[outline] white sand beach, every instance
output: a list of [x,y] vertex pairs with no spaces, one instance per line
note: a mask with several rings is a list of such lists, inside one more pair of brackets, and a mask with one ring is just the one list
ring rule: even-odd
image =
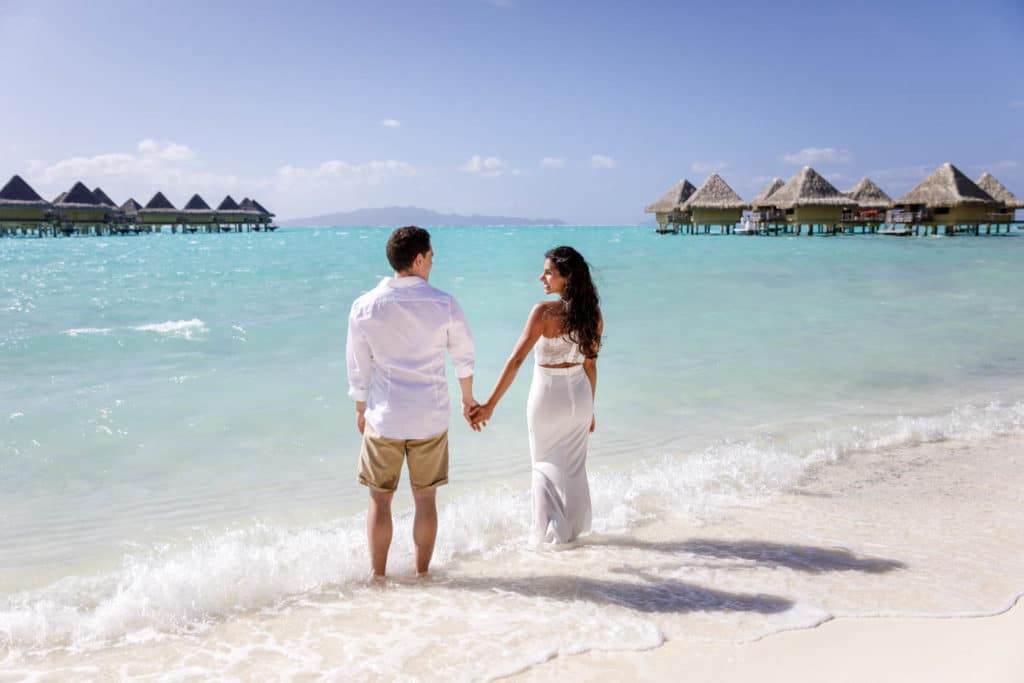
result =
[[1017,604],[1013,609],[996,616],[973,618],[838,618],[815,628],[779,633],[751,643],[688,643],[668,642],[652,651],[623,653],[593,652],[557,659],[510,679],[520,681],[570,680],[575,681],[713,681],[717,683],[764,682],[809,683],[823,681],[838,683],[927,681],[934,683],[976,681],[990,683],[1020,683],[1024,678],[1024,605]]
[[[588,681],[624,680],[751,681],[984,681],[988,683],[1020,683],[1024,678],[1024,607],[1013,593],[1021,591],[1024,568],[1020,560],[1024,531],[1024,514],[1019,506],[1024,446],[1018,437],[973,443],[940,443],[859,455],[857,467],[841,462],[805,488],[790,492],[764,509],[747,511],[748,525],[772,516],[787,536],[830,527],[846,547],[889,547],[902,566],[857,577],[858,588],[842,597],[849,585],[820,593],[813,601],[837,615],[814,627],[790,629],[745,642],[725,638],[703,639],[683,631],[667,632],[664,645],[641,652],[592,651],[557,658],[511,678],[524,681],[561,680]],[[816,591],[813,586],[827,576],[808,566],[809,573],[780,593],[797,600]],[[830,569],[842,569],[838,555]],[[837,507],[833,495],[846,493]],[[863,460],[871,454],[877,460],[873,465]],[[883,616],[887,613],[923,616]],[[818,569],[829,570],[827,560]],[[851,569],[858,562],[848,557]]]

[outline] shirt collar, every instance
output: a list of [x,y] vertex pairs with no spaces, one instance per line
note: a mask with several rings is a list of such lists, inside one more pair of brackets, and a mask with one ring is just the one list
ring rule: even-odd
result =
[[381,284],[392,288],[404,288],[416,286],[420,284],[426,284],[426,280],[418,276],[409,275],[411,276],[397,277],[384,277]]

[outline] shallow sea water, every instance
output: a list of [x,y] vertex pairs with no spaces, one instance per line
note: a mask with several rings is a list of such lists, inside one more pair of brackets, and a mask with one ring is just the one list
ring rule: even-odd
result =
[[1024,589],[1019,502],[1024,324],[1017,287],[1024,250],[1020,237],[903,240],[868,236],[821,238],[658,237],[645,227],[562,227],[558,228],[437,228],[433,283],[455,294],[467,312],[478,346],[477,396],[485,397],[541,288],[536,278],[544,250],[563,242],[580,248],[594,267],[607,321],[590,461],[596,532],[578,548],[554,553],[527,549],[529,458],[525,435],[526,372],[520,377],[483,435],[452,422],[452,484],[441,493],[441,529],[432,580],[412,580],[407,494],[401,491],[390,585],[368,588],[362,516],[365,492],[353,482],[357,439],[344,378],[344,323],[350,301],[386,274],[383,229],[296,229],[264,234],[0,241],[0,664],[17,675],[95,678],[154,675],[279,678],[310,673],[348,679],[443,677],[488,679],[582,649],[649,649],[667,638],[748,639],[846,614],[969,614],[997,611]]

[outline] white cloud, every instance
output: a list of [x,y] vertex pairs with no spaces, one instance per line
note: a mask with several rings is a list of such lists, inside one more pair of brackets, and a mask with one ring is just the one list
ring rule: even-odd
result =
[[554,157],[546,157],[541,159],[539,163],[542,168],[564,168],[566,164],[566,159]]
[[398,128],[401,126],[401,122],[396,119],[389,119],[382,119],[380,123],[383,127],[390,128]]
[[994,172],[999,171],[1007,171],[1016,169],[1021,166],[1020,162],[1013,160],[1003,160],[999,161],[993,162],[987,164],[975,165],[975,168],[979,168],[984,171]]
[[717,173],[723,171],[728,167],[728,163],[724,161],[694,161],[691,167],[694,173]]
[[925,165],[913,165],[911,166],[905,166],[873,170],[868,173],[868,176],[877,181],[889,181],[900,183],[918,182],[924,179],[928,175],[936,169]]
[[1024,100],[1015,100],[1010,102],[1010,108],[1016,110],[1024,110]]
[[314,167],[299,167],[288,165],[282,167],[278,170],[274,184],[285,189],[301,187],[311,190],[309,186],[326,187],[339,184],[348,186],[363,185],[377,185],[395,176],[411,176],[416,174],[416,168],[407,162],[398,160],[377,160],[356,164],[340,160],[328,160]]
[[507,163],[499,157],[491,156],[474,155],[459,168],[465,172],[479,174],[485,177],[496,177],[502,175],[507,169]]
[[142,141],[138,145],[138,151],[143,155],[161,159],[168,161],[186,161],[191,159],[196,155],[188,146],[167,141],[158,142],[152,139],[147,139]]
[[617,165],[615,160],[611,157],[599,154],[594,154],[590,160],[590,165],[592,168],[607,169],[615,168]]
[[810,147],[801,149],[797,152],[784,154],[781,159],[787,164],[802,165],[809,165],[823,163],[846,163],[850,161],[851,157],[848,150],[829,147],[821,148]]
[[54,193],[67,189],[75,182],[81,180],[90,187],[100,186],[118,202],[129,195],[143,202],[159,189],[169,195],[179,195],[177,199],[182,201],[195,192],[229,192],[237,190],[241,180],[233,174],[221,174],[209,171],[195,160],[196,153],[185,144],[147,139],[138,143],[135,152],[111,152],[88,156],[74,156],[51,163],[38,160],[30,161],[28,174],[43,192]]

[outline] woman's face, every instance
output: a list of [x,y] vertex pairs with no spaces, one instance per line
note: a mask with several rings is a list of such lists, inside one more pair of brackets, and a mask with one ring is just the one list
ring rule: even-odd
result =
[[550,259],[545,259],[542,273],[539,280],[543,283],[545,294],[555,294],[562,295],[564,291],[566,281],[565,277],[561,275],[556,267]]

